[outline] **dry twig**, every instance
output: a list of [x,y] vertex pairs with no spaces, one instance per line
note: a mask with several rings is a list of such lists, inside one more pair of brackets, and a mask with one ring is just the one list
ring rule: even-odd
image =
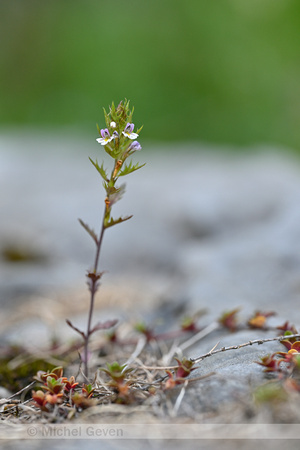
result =
[[192,361],[196,363],[201,361],[206,358],[218,353],[231,350],[236,350],[244,347],[249,346],[256,344],[260,345],[265,343],[267,342],[278,341],[280,342],[287,339],[298,338],[300,338],[300,334],[293,334],[295,335],[282,336],[271,338],[261,339],[251,340],[245,343],[237,345],[227,347],[223,347],[219,349],[215,350],[214,349],[215,347],[210,351],[207,353],[196,358],[191,358],[191,362]]

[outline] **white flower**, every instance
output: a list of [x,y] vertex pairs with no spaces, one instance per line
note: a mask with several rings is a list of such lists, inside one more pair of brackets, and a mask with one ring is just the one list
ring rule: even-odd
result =
[[105,129],[101,129],[100,131],[102,138],[98,138],[95,140],[99,143],[104,146],[110,142],[114,139],[114,136],[111,136],[107,128]]
[[127,123],[127,124],[125,128],[123,132],[122,130],[122,134],[126,137],[133,140],[137,138],[138,136],[138,134],[137,133],[133,133],[134,125],[133,123]]
[[110,124],[111,129],[112,128],[116,128],[116,124],[113,120]]

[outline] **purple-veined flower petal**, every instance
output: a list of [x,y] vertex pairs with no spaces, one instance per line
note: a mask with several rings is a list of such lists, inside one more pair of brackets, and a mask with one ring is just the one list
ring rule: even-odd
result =
[[127,123],[127,124],[124,130],[125,133],[130,133],[132,132],[134,128],[134,124],[132,123]]
[[137,133],[133,133],[134,125],[133,123],[127,123],[126,127],[125,128],[123,132],[122,130],[122,134],[126,137],[130,139],[135,139],[139,136],[138,135]]
[[142,148],[139,142],[137,141],[135,141],[131,143],[128,149],[130,151],[138,151],[142,149]]
[[110,138],[110,134],[107,128],[106,129],[102,129],[100,130],[102,138],[106,139]]
[[107,128],[105,129],[101,129],[100,132],[102,137],[96,139],[97,142],[104,146],[105,145],[112,141],[115,137],[114,135],[111,136]]

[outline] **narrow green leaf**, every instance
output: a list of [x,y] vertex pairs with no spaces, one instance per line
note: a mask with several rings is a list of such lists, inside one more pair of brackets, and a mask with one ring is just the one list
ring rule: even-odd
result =
[[93,231],[95,230],[90,229],[90,227],[84,222],[80,219],[78,219],[80,224],[82,225],[82,226],[88,233],[93,239],[95,241],[96,245],[98,244],[98,240],[95,232]]
[[134,106],[130,112],[129,105],[129,100],[126,105],[129,115],[128,113],[128,120],[131,124],[132,121],[132,117],[134,112]]
[[109,115],[106,111],[104,107],[103,109],[104,113],[105,121],[107,128],[109,127],[110,121]]

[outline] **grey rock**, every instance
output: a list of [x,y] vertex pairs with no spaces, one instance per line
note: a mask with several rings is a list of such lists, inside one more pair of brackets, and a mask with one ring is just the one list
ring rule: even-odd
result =
[[[127,179],[127,193],[115,209],[115,215],[134,214],[133,219],[106,232],[100,263],[101,269],[108,271],[104,282],[111,286],[121,279],[126,287],[138,283],[136,305],[118,306],[121,318],[131,317],[133,312],[153,323],[160,315],[170,327],[183,315],[205,308],[209,312],[202,322],[212,322],[225,310],[240,307],[243,319],[247,320],[254,310],[276,311],[278,315],[269,322],[274,326],[288,320],[299,327],[300,321],[299,299],[300,289],[300,168],[298,159],[268,150],[240,155],[219,152],[214,149],[186,146],[186,148],[144,150],[137,156],[148,165]],[[93,141],[44,136],[12,136],[3,134],[0,138],[0,255],[0,303],[7,317],[11,315],[30,297],[52,297],[70,288],[81,291],[85,283],[85,272],[93,260],[94,247],[90,238],[77,222],[78,216],[97,230],[101,221],[104,193],[98,175],[88,160],[88,156],[102,160],[101,148]],[[272,343],[217,355],[202,362],[195,375],[199,376],[212,372],[217,373],[188,391],[182,402],[183,415],[191,416],[193,410],[202,415],[209,411],[219,412],[220,405],[242,403],[253,387],[265,380],[261,368],[253,362],[262,356],[280,348],[280,344]],[[190,348],[185,356],[196,357],[208,351],[219,341],[221,346],[232,345],[275,334],[250,331],[233,334],[220,330]],[[31,337],[34,342],[41,333],[42,321],[30,316],[2,334],[1,340]],[[8,247],[23,250],[34,257],[27,261],[13,263],[4,258],[4,250]],[[106,304],[105,315],[116,309]],[[118,286],[122,297],[122,282]]]

